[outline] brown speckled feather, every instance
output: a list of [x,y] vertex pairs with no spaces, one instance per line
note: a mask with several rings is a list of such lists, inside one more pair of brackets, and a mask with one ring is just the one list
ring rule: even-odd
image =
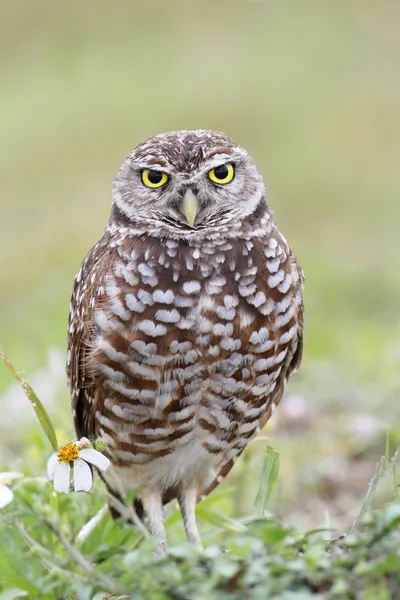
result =
[[106,275],[112,252],[108,246],[109,237],[106,232],[88,254],[75,278],[69,315],[67,373],[71,395],[75,428],[79,438],[85,436],[91,439],[95,437],[95,428],[93,420],[93,409],[96,392],[94,373],[89,372],[87,360],[92,348],[96,333],[93,317],[94,306],[101,304],[102,293],[100,294]]

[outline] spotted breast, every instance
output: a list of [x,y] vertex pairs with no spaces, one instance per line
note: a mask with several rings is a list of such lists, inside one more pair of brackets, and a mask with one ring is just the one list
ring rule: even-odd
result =
[[[96,391],[84,419],[89,420],[92,436],[98,436],[106,441],[113,466],[130,470],[128,486],[148,481],[159,484],[167,492],[189,476],[196,478],[199,495],[210,489],[220,470],[226,470],[268,418],[272,407],[280,398],[288,367],[299,353],[301,290],[300,272],[283,238],[278,234],[266,243],[257,239],[212,240],[205,243],[181,245],[175,240],[167,240],[163,249],[159,244],[128,237],[121,241],[108,234],[93,253],[100,252],[100,260],[82,268],[83,286],[89,297],[91,339],[85,360],[86,369],[96,383]],[[113,274],[106,269],[112,255]]]

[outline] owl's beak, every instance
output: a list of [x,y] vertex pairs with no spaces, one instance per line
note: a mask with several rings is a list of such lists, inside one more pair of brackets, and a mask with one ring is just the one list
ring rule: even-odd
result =
[[192,190],[188,188],[185,193],[183,197],[183,204],[182,202],[183,214],[185,215],[187,222],[190,227],[193,227],[195,222],[196,217],[199,211],[199,205],[196,197]]

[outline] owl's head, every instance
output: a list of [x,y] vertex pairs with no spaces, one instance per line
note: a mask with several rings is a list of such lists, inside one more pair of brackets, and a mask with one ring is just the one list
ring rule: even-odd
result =
[[144,141],[131,152],[121,167],[113,185],[112,195],[113,203],[111,222],[129,227],[137,225],[145,226],[148,232],[166,230],[176,235],[185,237],[220,226],[226,227],[233,223],[237,224],[250,215],[261,216],[267,209],[263,180],[254,163],[246,151],[222,133],[204,130],[191,131],[176,131],[158,135]]

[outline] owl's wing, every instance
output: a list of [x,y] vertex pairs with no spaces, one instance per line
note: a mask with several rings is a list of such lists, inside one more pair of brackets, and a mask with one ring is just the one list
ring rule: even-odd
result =
[[70,307],[68,336],[67,377],[70,390],[75,428],[78,438],[85,436],[91,439],[95,435],[93,422],[95,398],[95,390],[93,375],[87,367],[87,357],[92,347],[96,326],[93,316],[94,308],[98,308],[102,301],[107,274],[108,266],[112,258],[110,254],[114,251],[109,244],[108,234],[104,234],[97,244],[92,248],[83,262],[74,282]]
[[[297,329],[296,334],[293,338],[284,361],[277,383],[274,396],[271,401],[274,406],[278,405],[284,392],[285,386],[290,376],[298,370],[301,364],[303,352],[303,332],[304,322],[303,317],[304,313],[303,296],[304,275],[299,263],[294,255],[290,252],[286,262],[285,267],[285,272],[291,272],[297,276],[294,278],[295,282],[292,288],[287,292],[291,294],[293,310],[293,320]],[[267,423],[269,416],[262,421],[261,428]],[[283,328],[279,333],[281,335],[286,332]],[[283,294],[281,300],[283,300]]]
[[[267,328],[274,331],[276,338],[280,339],[291,327],[295,326],[295,334],[288,345],[286,355],[283,361],[273,394],[269,398],[265,398],[266,409],[260,424],[260,428],[264,427],[271,416],[273,410],[279,403],[283,394],[287,380],[299,368],[302,359],[303,343],[303,291],[304,275],[297,260],[284,239],[277,238],[277,246],[280,250],[279,268],[285,275],[289,275],[292,282],[288,289],[284,286],[275,286],[271,288],[268,283],[271,273],[265,270],[265,264],[259,264],[259,272],[263,273],[262,280],[259,284],[259,289],[275,302],[275,313],[264,322]],[[201,490],[198,501],[209,495],[228,474],[244,449],[244,446],[235,456],[222,464],[214,479],[205,490]],[[281,307],[287,305],[286,313],[291,319],[281,319],[284,315],[280,312]],[[268,256],[268,251],[264,252],[260,251],[257,256]],[[274,266],[274,273],[278,270],[278,266]],[[276,352],[281,351],[278,346]],[[262,322],[258,324],[262,326]]]

